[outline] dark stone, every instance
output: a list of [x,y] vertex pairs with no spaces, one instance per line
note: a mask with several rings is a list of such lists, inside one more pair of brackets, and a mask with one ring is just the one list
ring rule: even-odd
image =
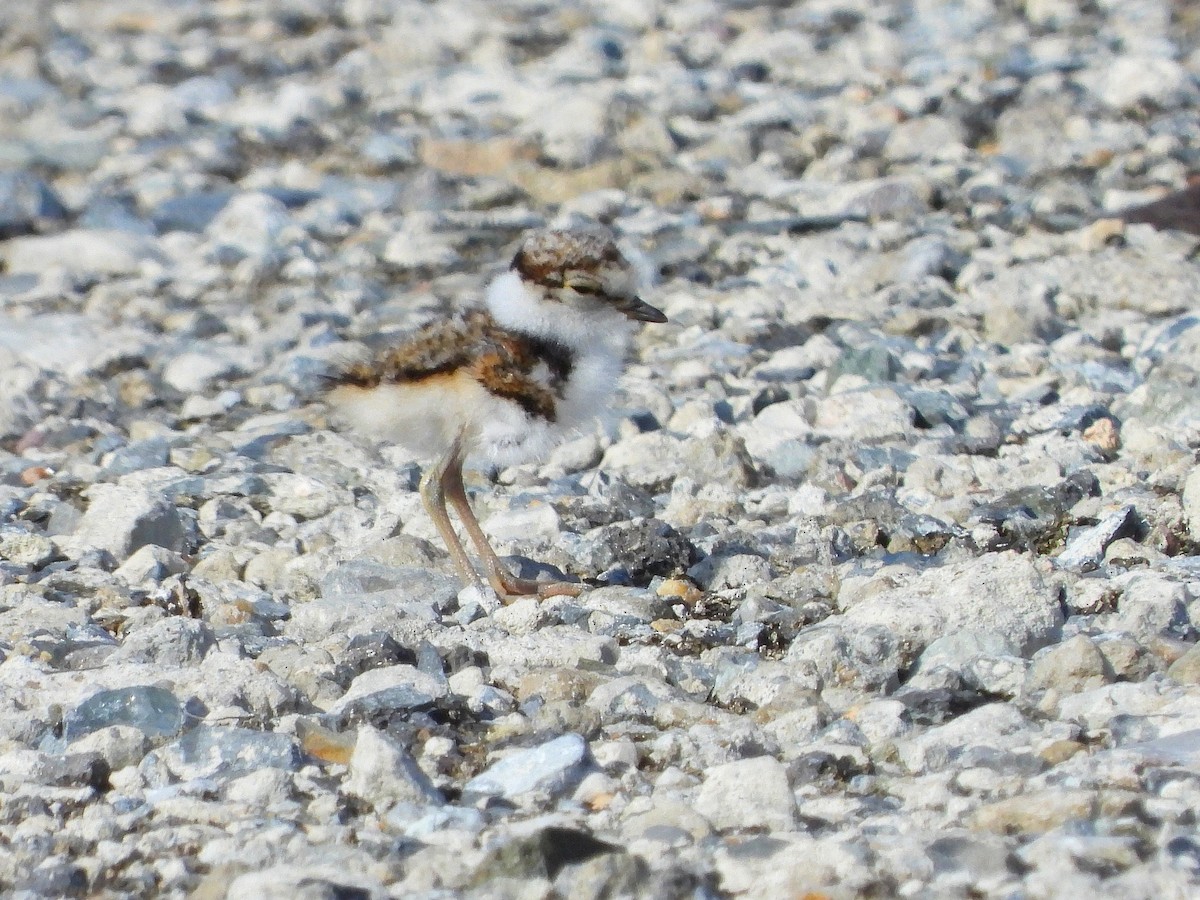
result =
[[385,632],[371,632],[354,636],[348,643],[340,655],[340,661],[334,673],[334,681],[347,687],[355,677],[369,670],[396,665],[417,665],[417,653],[403,646]]
[[601,840],[586,832],[557,826],[551,826],[533,834],[516,837],[495,848],[476,872],[475,882],[479,885],[498,877],[519,878],[543,878],[554,879],[566,866],[583,862],[596,856],[620,851],[617,846]]
[[907,709],[909,720],[914,724],[926,726],[934,726],[942,724],[967,712],[993,701],[993,698],[960,683],[958,687],[942,687],[931,689],[911,689],[903,686],[893,694],[892,698],[903,703]]
[[485,652],[473,649],[465,645],[455,645],[444,652],[443,659],[443,666],[445,674],[450,675],[472,666],[483,668],[490,666],[490,660]]
[[634,584],[645,585],[655,576],[669,576],[682,573],[700,557],[693,543],[664,521],[651,518],[618,523],[599,529],[595,535],[596,555],[593,561],[595,568],[603,571],[611,569],[622,571]]
[[766,81],[770,76],[770,67],[764,63],[755,61],[751,62],[740,63],[733,68],[732,73],[735,79],[749,81],[753,83],[761,83]]
[[865,767],[857,763],[852,757],[839,755],[823,750],[803,754],[790,762],[788,766],[789,781],[795,784],[811,784],[819,781],[839,783],[846,783],[857,775],[869,774],[870,768],[869,764]]
[[1193,877],[1200,876],[1200,843],[1191,837],[1183,835],[1179,835],[1168,841],[1164,848],[1165,853],[1171,860],[1174,865],[1191,873]]
[[1050,549],[1065,538],[1066,519],[1071,508],[1086,496],[1096,496],[1099,492],[1099,482],[1093,473],[1083,470],[1072,474],[1053,487],[1029,487],[1008,492],[991,503],[983,504],[973,511],[968,521],[994,525],[1011,547]]
[[41,773],[41,780],[50,785],[65,787],[90,787],[102,792],[109,789],[109,777],[111,773],[107,763],[98,753],[72,753],[62,756],[49,757]]
[[322,878],[306,877],[297,881],[296,886],[298,894],[304,900],[371,900],[371,892],[366,889],[334,882]]
[[786,388],[778,384],[771,384],[759,391],[752,401],[752,410],[755,416],[768,406],[791,399],[789,392]]
[[584,496],[570,497],[556,504],[562,518],[564,528],[581,533],[596,527],[608,525],[639,517],[652,518],[656,509],[653,497],[647,492],[623,480],[600,473],[599,478],[600,488]]

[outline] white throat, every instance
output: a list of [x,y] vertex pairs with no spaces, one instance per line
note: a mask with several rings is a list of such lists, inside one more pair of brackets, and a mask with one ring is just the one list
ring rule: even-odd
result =
[[581,353],[594,352],[623,354],[636,326],[615,310],[609,315],[584,312],[561,303],[544,299],[526,285],[516,271],[509,270],[495,278],[489,285],[486,296],[486,303],[491,314],[502,327],[555,340]]

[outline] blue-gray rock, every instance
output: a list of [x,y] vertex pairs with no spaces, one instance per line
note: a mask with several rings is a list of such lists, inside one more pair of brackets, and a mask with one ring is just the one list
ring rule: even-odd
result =
[[83,228],[125,231],[146,236],[156,234],[155,226],[151,221],[141,218],[133,208],[119,200],[108,197],[98,197],[93,200],[78,218],[77,223]]
[[100,691],[81,703],[66,715],[63,722],[63,737],[69,741],[111,725],[127,725],[135,727],[151,738],[163,738],[175,736],[184,728],[186,714],[182,703],[167,689],[152,685],[142,685]]
[[1144,742],[1128,744],[1122,749],[1143,755],[1149,765],[1177,766],[1195,773],[1200,773],[1200,729],[1191,729]]
[[26,876],[20,880],[14,897],[86,897],[89,893],[89,880],[87,872],[82,866],[58,856],[54,856],[43,861]]
[[159,203],[151,212],[152,220],[160,232],[180,231],[200,233],[204,231],[233,195],[233,191],[217,191],[190,194],[166,199]]
[[169,459],[170,444],[165,437],[156,436],[132,443],[113,451],[106,461],[104,467],[106,474],[115,477],[137,471],[166,465]]
[[25,172],[0,172],[0,235],[27,233],[34,230],[42,221],[66,219],[67,210],[52,188],[39,178]]
[[[235,191],[220,190],[198,192],[169,198],[160,202],[151,212],[151,219],[160,232],[179,231],[202,233],[235,195]],[[315,192],[282,188],[268,188],[261,191],[291,208],[302,206],[318,196]]]
[[831,387],[842,375],[852,375],[863,379],[869,383],[888,382],[894,381],[900,368],[896,357],[883,342],[859,347],[846,349],[828,371],[828,383]]
[[569,733],[532,748],[516,751],[494,763],[463,786],[464,797],[496,797],[514,801],[534,795],[556,798],[570,790],[585,774],[589,765],[588,744],[580,735]]
[[204,778],[227,781],[269,766],[293,772],[303,761],[303,755],[295,739],[287,734],[257,731],[245,728],[201,725],[152,755],[162,760],[173,775],[182,780]]

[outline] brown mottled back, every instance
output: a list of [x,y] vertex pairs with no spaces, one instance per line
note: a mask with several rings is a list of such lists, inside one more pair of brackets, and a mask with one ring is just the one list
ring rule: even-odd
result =
[[[472,378],[494,394],[514,401],[530,414],[555,421],[556,398],[561,397],[573,365],[573,356],[570,350],[554,341],[503,329],[485,311],[473,311],[458,320],[436,323],[418,332],[404,343],[388,350],[375,359],[351,365],[333,380],[338,384],[368,389],[388,384],[412,384],[441,376],[457,375]],[[549,377],[547,385],[531,377],[539,364],[544,364]]]

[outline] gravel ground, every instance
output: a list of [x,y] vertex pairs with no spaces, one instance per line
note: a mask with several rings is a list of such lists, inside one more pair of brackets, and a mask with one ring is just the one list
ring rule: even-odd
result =
[[[63,0],[0,5],[0,893],[8,897],[375,898],[1061,897],[1182,898],[1200,893],[1200,466],[1200,279],[1193,233],[1111,215],[1183,188],[1200,165],[1200,17],[1189,3],[1161,0],[681,2],[482,0]],[[592,581],[583,596],[486,609],[458,584],[416,494],[420,463],[329,429],[322,377],[355,352],[470,303],[530,226],[606,221],[622,233],[672,324],[644,331],[614,414],[540,465],[477,473],[470,482],[497,547],[527,571],[540,562]]]

